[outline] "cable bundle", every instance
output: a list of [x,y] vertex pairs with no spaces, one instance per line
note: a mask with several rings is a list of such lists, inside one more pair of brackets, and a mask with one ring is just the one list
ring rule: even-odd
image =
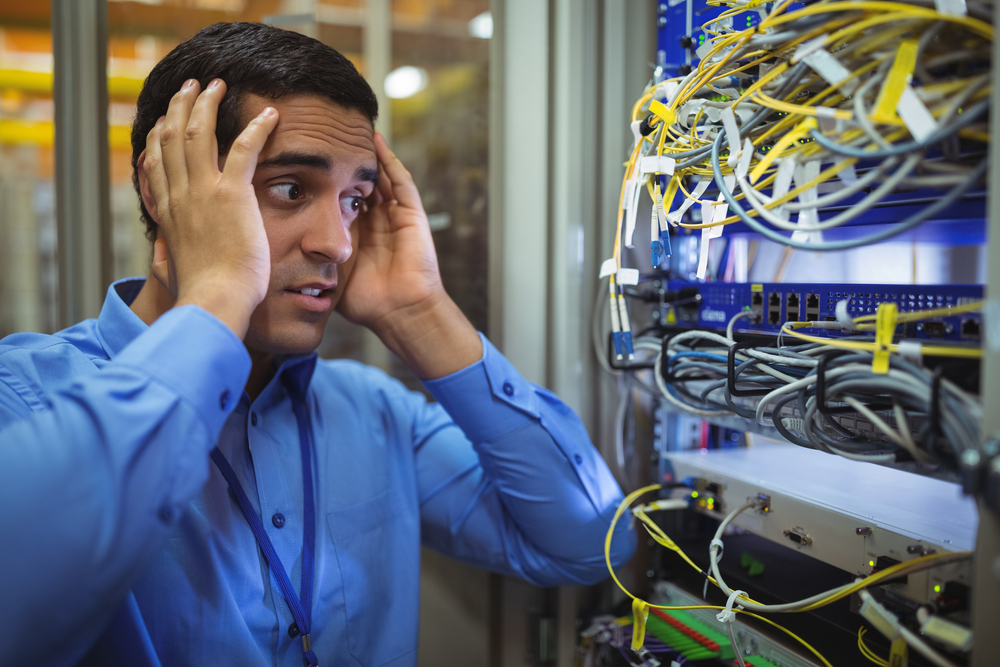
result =
[[[712,38],[698,50],[699,66],[686,76],[656,83],[634,104],[632,119],[636,139],[623,182],[614,258],[621,268],[621,244],[631,245],[638,199],[644,186],[653,202],[652,241],[654,267],[669,250],[669,225],[702,230],[703,240],[720,234],[722,226],[741,221],[766,238],[795,247],[817,250],[841,250],[885,240],[939,215],[979,183],[987,170],[989,63],[993,29],[985,20],[967,15],[942,14],[920,4],[873,1],[823,1],[789,13],[787,0],[782,0],[767,14],[755,0],[728,10],[703,28]],[[825,242],[822,232],[849,223],[901,190],[929,189],[944,192],[908,218],[861,238]],[[740,31],[730,28],[734,15],[755,10],[763,17],[757,26]],[[970,2],[968,11],[987,18],[990,12]],[[818,211],[835,206],[839,211],[821,221]],[[693,221],[689,211],[699,211],[701,221]],[[703,200],[709,188],[719,196]]]
[[[883,463],[915,462],[954,471],[964,451],[979,449],[982,406],[978,400],[940,374],[896,355],[887,355],[885,369],[877,369],[874,343],[850,338],[822,340],[794,346],[759,346],[736,342],[732,332],[739,315],[730,321],[725,336],[705,330],[688,330],[663,339],[643,336],[637,339],[634,348],[648,360],[652,352],[654,387],[636,378],[632,386],[654,391],[680,411],[704,418],[743,417],[774,428],[791,443],[856,460]],[[966,357],[971,348],[939,346],[938,354]],[[874,432],[859,429],[856,420],[872,425]],[[650,369],[649,363],[638,363],[633,369]]]

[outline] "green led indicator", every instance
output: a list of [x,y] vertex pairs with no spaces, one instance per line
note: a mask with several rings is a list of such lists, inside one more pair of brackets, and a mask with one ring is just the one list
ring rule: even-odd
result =
[[697,498],[699,494],[698,493],[697,491],[693,491],[691,494],[692,499],[693,498]]
[[941,585],[939,584],[938,584],[934,586],[934,592],[936,593],[940,593],[942,589]]

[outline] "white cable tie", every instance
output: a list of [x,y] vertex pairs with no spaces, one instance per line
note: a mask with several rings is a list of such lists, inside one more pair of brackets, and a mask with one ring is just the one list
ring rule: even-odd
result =
[[641,142],[643,138],[641,134],[640,127],[642,120],[638,121],[635,121],[630,124],[630,128],[634,138],[634,144],[637,145]]
[[[733,608],[735,600],[741,595],[745,595],[745,592],[741,590],[734,590],[730,595],[727,601],[725,609],[716,616],[719,621],[725,623],[731,623],[736,614]],[[743,605],[735,605],[739,609],[743,609]]]
[[850,186],[857,182],[858,178],[855,168],[853,164],[849,164],[838,173],[838,177],[845,186]]
[[673,102],[679,89],[679,82],[672,80],[668,80],[658,85],[658,91],[662,93],[664,103],[669,107]]
[[852,74],[837,59],[826,50],[819,48],[802,58],[812,69],[831,85],[843,84],[839,86],[847,95],[852,95],[858,86],[856,79],[846,80]]
[[[822,231],[809,231],[808,228],[818,226],[819,218],[815,205],[807,206],[800,210],[796,225],[807,228],[806,230],[793,232],[792,238],[798,240],[807,240],[811,243],[823,243]],[[797,166],[794,172],[794,179],[798,187],[814,181],[820,172],[820,160],[812,160],[804,164]],[[817,188],[813,186],[799,195],[799,201],[806,206],[817,201]]]
[[914,138],[921,142],[925,141],[939,129],[939,124],[910,85],[907,83],[897,105],[896,110],[903,122]]
[[702,109],[705,105],[705,100],[701,99],[698,99],[687,102],[681,106],[677,113],[676,119],[678,123],[687,128],[690,128],[690,120],[693,114],[696,114],[698,110]]
[[617,263],[614,258],[610,258],[603,261],[599,275],[599,280],[615,274],[617,271]]
[[691,194],[693,199],[685,197],[679,208],[675,211],[670,212],[667,216],[667,220],[672,224],[676,226],[688,210],[704,193],[713,181],[713,177],[706,175],[702,175],[698,183]]
[[947,15],[962,16],[967,15],[967,11],[966,0],[935,0],[935,7],[937,12],[941,14]]
[[[787,156],[779,160],[778,170],[772,188],[772,198],[779,199],[788,193],[791,185],[797,163],[794,157]],[[775,208],[775,214],[785,220],[789,220],[789,215],[783,205]]]
[[730,150],[727,160],[727,164],[730,168],[735,167],[739,160],[741,148],[740,147],[740,134],[735,115],[731,106],[727,106],[721,112],[721,119],[725,128]]
[[[711,222],[719,222],[728,217],[729,207],[721,192],[717,198]],[[737,192],[736,183],[736,175],[732,174],[724,175],[724,182],[727,188],[734,196]],[[721,237],[724,226],[719,225],[710,229],[714,232],[712,238]]]
[[724,109],[731,107],[721,107],[710,105],[706,105],[704,108],[704,114],[711,123],[718,123],[722,121]]
[[829,107],[821,106],[815,107],[817,119],[821,130],[825,133],[832,133],[836,132],[837,124],[836,110]]
[[706,42],[698,47],[695,52],[699,60],[700,59],[704,59],[708,54],[714,48],[714,44],[710,41],[706,41]]
[[739,161],[735,170],[737,178],[741,180],[745,178],[748,173],[754,154],[754,147],[752,142],[749,138],[745,138]]
[[669,175],[674,174],[675,160],[667,156],[650,155],[642,157],[640,161],[640,171],[643,175],[651,173],[659,173]]
[[828,32],[818,37],[801,44],[793,55],[791,60],[792,64],[796,64],[810,55],[819,49],[823,48],[825,41],[828,37]]
[[[699,261],[696,272],[696,276],[698,280],[704,280],[707,274],[710,246],[711,234],[714,227],[707,227],[701,229],[701,237],[699,247]],[[702,202],[701,206],[703,222],[708,222],[706,215],[710,218],[713,214],[714,206],[709,202]]]
[[616,278],[619,285],[638,285],[640,274],[638,269],[621,267],[623,268],[618,269]]
[[633,237],[637,219],[637,211],[641,192],[642,182],[637,179],[629,179],[627,186],[626,193],[632,192],[627,197],[629,204],[626,214],[625,245],[631,249],[633,246]]
[[918,365],[922,365],[922,342],[914,340],[901,340],[897,345],[896,352],[905,360]]
[[853,318],[848,313],[849,301],[845,299],[838,302],[835,309],[836,319],[837,323],[841,325],[842,329],[846,331],[854,331],[856,327]]
[[721,560],[724,549],[724,545],[722,539],[714,538],[710,543],[710,551],[712,547],[718,547],[718,551],[715,557],[715,562],[719,562]]

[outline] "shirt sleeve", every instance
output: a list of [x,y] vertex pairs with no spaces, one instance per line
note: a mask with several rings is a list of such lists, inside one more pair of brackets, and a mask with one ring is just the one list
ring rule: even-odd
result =
[[[579,417],[552,393],[529,382],[483,337],[484,359],[458,372],[424,384],[439,404],[424,406],[415,429],[418,484],[423,542],[428,546],[472,565],[519,576],[537,585],[590,584],[609,576],[604,557],[605,538],[613,515],[623,496],[608,467],[594,447]],[[627,521],[620,521],[612,540],[611,559],[615,567],[627,561],[635,550],[635,534]]]
[[163,545],[182,508],[199,490],[208,476],[208,454],[243,389],[251,364],[242,342],[217,319],[198,307],[188,306],[169,311],[103,368],[48,391],[45,397],[26,396],[13,369],[24,362],[26,351],[12,348],[0,356],[0,527],[5,542],[0,551],[0,570],[8,574],[0,604],[0,664],[73,664],[99,635],[152,554]]

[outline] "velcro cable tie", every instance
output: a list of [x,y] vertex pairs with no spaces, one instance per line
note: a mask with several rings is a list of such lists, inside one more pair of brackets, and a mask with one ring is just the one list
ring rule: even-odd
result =
[[649,605],[645,602],[639,599],[633,599],[632,605],[633,617],[633,629],[631,647],[634,651],[638,651],[643,648],[646,628],[646,621],[648,614]]
[[904,91],[912,76],[916,62],[919,42],[914,39],[902,39],[899,44],[894,61],[886,77],[875,104],[875,108],[871,114],[872,120],[878,123],[890,124],[896,121],[896,110]]
[[896,327],[898,315],[898,306],[890,301],[879,305],[876,315],[876,325],[875,348],[872,366],[873,373],[880,374],[887,374],[890,366],[889,359],[892,342]]
[[673,124],[676,119],[676,114],[660,101],[654,99],[649,102],[649,111],[658,117],[668,126]]

